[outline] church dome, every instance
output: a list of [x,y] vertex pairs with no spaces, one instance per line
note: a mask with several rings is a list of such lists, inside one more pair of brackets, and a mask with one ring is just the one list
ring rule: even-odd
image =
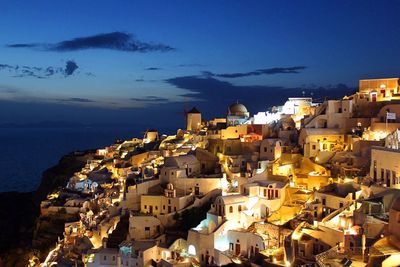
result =
[[231,115],[246,116],[248,113],[247,108],[242,104],[238,103],[234,103],[229,106],[229,114]]

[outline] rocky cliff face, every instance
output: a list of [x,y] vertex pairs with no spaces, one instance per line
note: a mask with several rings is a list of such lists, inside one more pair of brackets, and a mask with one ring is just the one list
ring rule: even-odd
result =
[[44,171],[40,185],[36,191],[24,193],[12,192],[0,193],[0,267],[7,266],[27,266],[29,256],[33,253],[42,256],[46,254],[49,248],[55,244],[58,236],[62,236],[62,232],[64,228],[63,222],[70,218],[44,218],[40,216],[40,202],[50,193],[62,186],[65,186],[71,176],[85,166],[87,159],[92,159],[94,155],[94,151],[85,151],[78,153],[72,153],[62,157],[58,164]]

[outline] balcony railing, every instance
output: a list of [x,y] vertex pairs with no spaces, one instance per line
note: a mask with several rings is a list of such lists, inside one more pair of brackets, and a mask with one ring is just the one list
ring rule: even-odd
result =
[[[336,247],[334,247],[330,249],[317,255],[316,256],[316,262],[320,267],[324,267],[333,266],[332,264],[335,263],[339,263],[343,260],[346,259],[350,261],[353,261],[364,262],[364,258],[363,249],[362,247],[354,247],[351,249],[343,250],[345,249],[339,249]],[[368,248],[363,248],[365,249],[364,253],[368,253]]]

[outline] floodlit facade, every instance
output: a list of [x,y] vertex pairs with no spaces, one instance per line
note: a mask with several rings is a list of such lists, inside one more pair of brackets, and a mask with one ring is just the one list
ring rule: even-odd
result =
[[359,97],[367,99],[367,101],[372,102],[387,101],[396,100],[400,99],[399,88],[399,78],[389,78],[387,79],[374,79],[360,80],[359,83],[359,94],[358,92]]
[[382,186],[394,188],[400,188],[400,169],[399,164],[400,160],[399,139],[399,130],[396,130],[385,138],[385,147],[372,147],[371,152],[371,161],[370,172],[369,174],[373,181],[382,185]]
[[315,104],[310,97],[290,98],[281,106],[274,107],[250,117],[247,107],[239,103],[230,104],[226,117],[205,120],[195,107],[186,114],[186,128],[171,135],[161,135],[155,130],[148,130],[142,139],[127,140],[96,151],[95,157],[68,179],[68,186],[50,194],[41,204],[41,216],[73,216],[76,220],[65,224],[64,237],[48,254],[42,266],[49,266],[59,260],[71,263],[80,258],[85,266],[130,267],[144,266],[179,267],[239,264],[259,266],[352,266],[396,266],[400,261],[400,237],[398,233],[400,218],[400,110],[399,79],[360,80],[359,90],[353,94]]
[[201,114],[194,106],[187,114],[187,125],[186,129],[189,131],[197,131],[201,129],[201,122],[202,124],[201,118]]

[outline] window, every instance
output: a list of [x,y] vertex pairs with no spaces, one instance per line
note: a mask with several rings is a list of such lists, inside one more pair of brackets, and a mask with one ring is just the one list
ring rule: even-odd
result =
[[264,147],[264,152],[267,152],[267,147]]
[[145,231],[150,231],[150,227],[145,227]]
[[105,254],[103,258],[106,262],[107,259],[107,256]]
[[171,200],[168,200],[168,204],[171,204]]
[[322,205],[326,205],[326,199],[324,197],[322,200]]
[[229,209],[229,213],[233,213],[233,206],[230,206]]
[[116,257],[114,256],[112,256],[112,260],[115,261],[116,259]]
[[275,190],[275,198],[278,198],[278,190]]
[[319,253],[318,248],[318,244],[315,244],[314,242],[313,247],[313,254],[316,255]]
[[158,210],[158,206],[155,206],[155,210]]
[[165,210],[165,205],[163,205],[163,210]]
[[147,209],[147,205],[144,205],[144,209]]
[[339,208],[342,208],[344,204],[343,203],[339,203]]
[[238,205],[238,212],[241,212],[242,208],[241,205]]
[[312,145],[312,150],[315,150],[316,149],[316,145]]

